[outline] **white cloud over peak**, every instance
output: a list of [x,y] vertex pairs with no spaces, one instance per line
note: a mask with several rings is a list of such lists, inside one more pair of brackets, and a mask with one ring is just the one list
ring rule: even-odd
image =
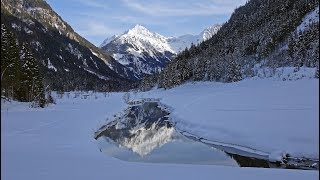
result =
[[217,15],[221,15],[228,14],[232,13],[235,8],[246,3],[247,0],[202,0],[204,1],[194,0],[174,1],[176,3],[172,4],[173,1],[162,1],[149,0],[144,2],[135,0],[122,0],[123,3],[130,8],[136,11],[153,16],[196,16]]

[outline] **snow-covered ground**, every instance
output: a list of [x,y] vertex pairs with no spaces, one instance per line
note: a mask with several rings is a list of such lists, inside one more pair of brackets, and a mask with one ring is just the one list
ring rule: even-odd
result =
[[227,84],[225,83],[203,82],[194,84],[190,83],[168,90],[159,89],[137,95],[137,96],[162,98],[162,102],[174,108],[171,116],[173,121],[177,122],[176,126],[180,129],[212,141],[222,142],[232,144],[244,146],[263,151],[273,156],[275,152],[281,153],[285,151],[294,156],[305,156],[319,158],[319,96],[319,80],[306,78],[301,80],[293,81],[282,81],[272,78],[255,80],[249,79],[240,82]]
[[[318,179],[320,171],[310,171],[279,169],[245,168],[209,165],[163,164],[157,164],[130,162],[124,162],[101,153],[94,138],[94,132],[105,120],[126,107],[122,97],[124,93],[111,93],[106,97],[102,94],[91,94],[85,99],[83,95],[74,98],[74,92],[68,98],[66,94],[62,99],[57,98],[57,103],[44,109],[28,108],[28,104],[16,102],[1,104],[1,179],[15,180],[22,179],[45,180],[68,179],[152,179],[207,179],[211,178],[226,179]],[[227,84],[209,82],[189,83],[170,90],[159,89],[143,93],[131,94],[131,98],[162,98],[161,102],[172,107],[172,116],[177,123],[177,127],[208,139],[247,146],[269,153],[280,151],[286,151],[290,153],[319,157],[318,141],[319,110],[319,81],[314,79],[305,79],[294,81],[281,81],[273,79],[261,79],[257,80],[245,80],[240,82]]]

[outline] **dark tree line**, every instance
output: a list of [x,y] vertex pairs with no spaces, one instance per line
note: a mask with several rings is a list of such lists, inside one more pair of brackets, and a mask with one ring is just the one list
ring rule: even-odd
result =
[[145,77],[140,86],[143,91],[155,86],[169,88],[176,86],[187,81],[201,81],[206,80],[210,81],[231,82],[238,81],[246,77],[250,77],[255,76],[254,65],[259,64],[263,67],[274,68],[289,66],[298,68],[302,66],[319,68],[319,22],[310,22],[307,28],[297,33],[297,28],[307,14],[315,9],[319,4],[319,0],[252,0],[247,2],[244,6],[237,8],[230,18],[212,38],[197,45],[193,45],[176,56],[166,67],[160,74]]
[[8,30],[4,24],[1,24],[1,96],[7,98],[11,98],[15,100],[26,102],[34,102],[35,106],[44,107],[47,102],[45,96],[45,91],[42,80],[42,77],[39,71],[38,61],[36,60],[26,44],[19,45],[13,33]]

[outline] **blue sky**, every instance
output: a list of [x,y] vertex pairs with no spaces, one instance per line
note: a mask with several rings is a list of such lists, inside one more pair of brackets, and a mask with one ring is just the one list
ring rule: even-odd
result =
[[248,0],[46,0],[49,4],[66,22],[72,26],[75,31],[97,46],[101,44],[103,40],[115,34],[120,34],[137,24],[141,24],[151,31],[166,36],[178,36],[186,34],[199,34],[205,28],[217,23],[222,23],[228,20],[234,9],[244,4]]

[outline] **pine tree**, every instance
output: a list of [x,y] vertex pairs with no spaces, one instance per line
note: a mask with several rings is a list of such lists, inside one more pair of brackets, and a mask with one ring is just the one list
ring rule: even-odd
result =
[[236,63],[234,59],[231,59],[228,64],[227,70],[226,81],[227,82],[233,82],[240,81],[242,79],[241,70],[241,66],[237,63]]
[[41,75],[40,77],[39,68],[37,62],[30,50],[28,49],[27,48],[25,44],[22,45],[21,55],[21,59],[23,63],[22,67],[21,82],[24,95],[25,95],[23,101],[27,101],[29,102],[34,101],[38,106],[43,107],[44,107],[46,101],[45,100],[45,94]]
[[17,98],[17,96],[16,92],[20,87],[20,70],[21,66],[19,58],[19,53],[17,45],[16,39],[12,33],[6,28],[4,24],[1,24],[1,85],[2,95],[12,98]]

